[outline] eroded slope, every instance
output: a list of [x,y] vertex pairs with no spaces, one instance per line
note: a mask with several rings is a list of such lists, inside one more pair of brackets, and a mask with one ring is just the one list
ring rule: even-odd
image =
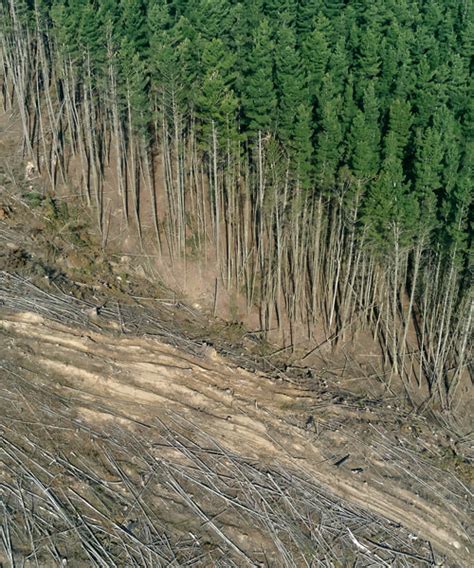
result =
[[[123,313],[119,323],[98,317],[87,325],[87,317],[72,299],[59,298],[51,319],[31,312],[1,312],[1,404],[2,461],[3,547],[8,560],[21,564],[26,557],[32,565],[432,565],[444,558],[450,565],[469,566],[469,489],[465,481],[440,468],[431,428],[419,422],[414,430],[400,429],[397,413],[376,400],[368,404],[330,394],[314,380],[291,383],[262,373],[250,373],[206,347],[186,349],[186,344],[170,345],[149,336],[123,333]],[[66,325],[68,313],[86,317],[83,325]],[[3,297],[13,277],[2,273]]]

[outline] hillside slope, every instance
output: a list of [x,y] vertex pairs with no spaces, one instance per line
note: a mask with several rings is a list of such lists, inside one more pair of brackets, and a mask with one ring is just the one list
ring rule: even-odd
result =
[[[443,439],[421,419],[400,426],[399,413],[377,401],[361,401],[329,391],[316,380],[293,382],[243,370],[211,349],[174,338],[175,347],[147,334],[126,334],[127,321],[109,321],[100,315],[81,325],[70,323],[85,311],[76,299],[52,294],[48,297],[25,280],[3,272],[1,276],[1,418],[2,448],[1,491],[3,507],[2,545],[7,565],[35,565],[158,566],[182,565],[219,566],[267,565],[272,566],[340,565],[423,566],[446,560],[448,566],[469,566],[467,486],[451,467],[443,470],[440,451]],[[42,296],[51,317],[6,308],[26,301],[39,308]]]
[[174,296],[159,295],[157,287],[139,276],[138,267],[112,259],[94,242],[78,212],[41,192],[41,180],[23,180],[21,168],[10,157],[1,162],[0,181],[0,564],[7,566],[328,566],[470,566],[469,534],[472,469],[468,461],[470,437],[455,434],[404,407],[401,398],[382,397],[383,389],[369,388],[369,377],[350,375],[345,386],[329,379],[332,362],[326,359],[326,368],[287,369],[265,356],[265,346],[243,328],[235,330],[202,314]]

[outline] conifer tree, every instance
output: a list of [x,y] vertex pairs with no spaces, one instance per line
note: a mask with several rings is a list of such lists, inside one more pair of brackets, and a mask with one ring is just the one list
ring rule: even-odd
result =
[[344,9],[345,4],[344,0],[323,0],[323,11],[326,16],[331,19],[336,18],[341,15]]
[[80,47],[83,52],[83,56],[88,59],[91,71],[94,76],[102,73],[106,58],[106,53],[105,44],[103,40],[104,34],[104,30],[101,19],[98,17],[93,5],[89,3],[85,3],[83,7],[80,20],[79,35],[79,39]]
[[302,101],[296,109],[295,127],[291,144],[293,150],[296,167],[296,176],[299,183],[303,189],[307,190],[311,187],[313,178],[312,157],[313,150],[312,143],[313,131],[311,126],[312,120],[311,106],[308,101]]
[[203,51],[203,63],[204,75],[196,101],[197,109],[197,116],[201,119],[203,141],[209,143],[212,137],[213,129],[216,128],[219,140],[228,140],[234,128],[238,102],[232,89],[234,58],[221,40],[215,39],[208,42]]
[[340,106],[341,102],[340,97],[335,92],[335,88],[330,76],[326,75],[320,98],[320,108],[319,129],[315,154],[315,160],[316,178],[320,187],[325,190],[329,190],[334,186],[337,170],[341,157],[342,131],[340,117]]
[[472,103],[472,97],[469,96],[469,64],[467,59],[463,57],[458,53],[453,53],[448,64],[448,76],[446,79],[446,93],[451,107],[457,116],[462,116]]
[[360,87],[366,82],[374,79],[379,76],[382,65],[382,61],[379,53],[382,41],[382,37],[371,28],[367,28],[361,35],[358,52],[357,64],[360,78],[359,83]]
[[411,193],[403,170],[403,166],[398,154],[398,146],[395,134],[391,132],[385,138],[384,158],[379,179],[373,184],[366,201],[364,209],[364,221],[369,239],[376,252],[382,255],[390,255],[397,243],[399,247],[409,245],[414,233],[414,224],[416,217],[416,203]]
[[434,109],[436,108],[436,98],[435,94],[436,90],[433,83],[434,79],[434,71],[431,66],[427,56],[423,54],[414,72],[416,78],[415,89],[415,103],[417,111],[416,116],[416,124],[422,127],[427,126]]
[[351,133],[351,144],[353,148],[353,162],[354,172],[359,176],[363,178],[370,178],[376,175],[379,167],[380,145],[380,134],[378,102],[375,95],[373,83],[369,83],[364,93],[363,100],[363,112],[359,112],[356,116]]
[[131,47],[136,55],[141,59],[145,59],[149,43],[146,16],[146,5],[145,0],[120,0],[121,13],[120,20],[121,35]]
[[271,31],[268,20],[264,19],[255,31],[252,50],[249,56],[249,65],[242,92],[242,106],[249,139],[253,141],[258,132],[266,133],[272,130],[274,126],[274,114],[277,103],[273,80],[273,53],[274,47],[271,38]]
[[232,32],[231,26],[232,24],[232,16],[230,6],[228,0],[201,0],[195,4],[194,9],[192,9],[190,14],[188,9],[185,13],[195,26],[198,33],[206,40],[210,40],[219,38],[225,40]]
[[120,50],[120,58],[122,71],[124,79],[122,85],[124,99],[126,100],[131,112],[131,124],[134,131],[141,136],[146,136],[150,118],[148,99],[148,94],[149,78],[145,62],[141,58],[134,48],[134,43],[123,39]]
[[352,124],[350,135],[350,144],[351,162],[352,170],[356,177],[362,180],[369,180],[376,174],[377,170],[378,155],[374,154],[374,150],[371,146],[369,141],[371,137],[370,129],[367,123],[364,111],[358,110]]
[[304,85],[302,71],[298,54],[296,50],[296,45],[295,36],[292,30],[287,27],[283,27],[278,32],[275,53],[275,74],[278,98],[278,117],[277,126],[280,138],[286,145],[292,138],[294,133],[297,110],[304,97]]
[[273,21],[278,22],[282,25],[285,25],[289,27],[293,27],[296,19],[298,5],[298,0],[264,0],[263,7],[264,14],[269,17]]
[[80,4],[73,10],[68,10],[65,4],[61,0],[56,0],[52,5],[50,13],[53,23],[53,30],[60,52],[66,57],[79,57],[79,44],[77,31],[80,27],[82,12]]
[[315,22],[319,15],[322,14],[321,9],[322,11],[323,4],[322,0],[300,0],[296,20],[296,28],[298,44],[301,45],[305,44],[314,30]]
[[324,16],[320,14],[315,20],[313,29],[306,38],[302,39],[301,52],[302,66],[304,70],[311,100],[314,102],[318,97],[323,78],[327,70],[330,54],[327,32],[330,25],[329,20]]
[[357,105],[354,96],[354,79],[352,73],[349,73],[347,77],[343,95],[342,100],[342,119],[343,127],[345,134],[347,133],[353,120],[357,110]]
[[336,43],[334,49],[331,54],[329,59],[328,68],[333,84],[336,93],[343,95],[345,84],[349,69],[349,65],[345,43],[344,39],[339,39]]

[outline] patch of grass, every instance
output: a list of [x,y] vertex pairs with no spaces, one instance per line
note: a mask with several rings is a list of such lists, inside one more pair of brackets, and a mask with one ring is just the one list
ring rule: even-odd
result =
[[34,209],[40,207],[43,203],[45,199],[45,198],[40,192],[34,191],[29,191],[27,192],[22,195],[28,206]]
[[67,223],[69,220],[69,213],[68,209],[67,204],[63,202],[58,204],[56,200],[50,196],[47,196],[44,200],[43,207],[45,216],[46,216],[49,222],[54,224],[59,223]]
[[456,475],[469,484],[474,484],[474,466],[461,456],[457,455],[451,448],[445,448],[442,455],[439,459],[439,465],[441,469],[452,472],[453,468],[456,474]]

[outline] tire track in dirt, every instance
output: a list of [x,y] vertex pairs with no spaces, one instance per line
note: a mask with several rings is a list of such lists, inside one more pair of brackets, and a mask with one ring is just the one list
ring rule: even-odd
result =
[[[5,336],[29,349],[30,359],[39,372],[37,381],[49,380],[52,388],[65,396],[74,391],[74,404],[87,422],[100,424],[106,414],[145,423],[158,419],[166,422],[172,412],[181,415],[228,450],[264,464],[278,465],[310,477],[342,499],[406,527],[416,535],[431,542],[434,548],[460,566],[468,566],[470,561],[469,540],[464,527],[469,526],[469,517],[460,504],[450,502],[448,507],[444,496],[433,490],[428,500],[420,496],[409,480],[395,480],[390,465],[377,460],[377,455],[364,452],[364,473],[360,477],[328,460],[326,456],[338,448],[325,446],[327,442],[304,429],[306,415],[300,409],[317,405],[319,396],[303,387],[275,380],[237,368],[217,355],[203,359],[186,354],[171,346],[146,338],[121,336],[115,332],[86,332],[55,323],[33,314],[3,314],[0,327]],[[372,470],[387,477],[383,487],[376,483]],[[301,425],[292,424],[295,410],[301,413]],[[94,401],[101,401],[102,409],[94,411]],[[359,452],[353,440],[352,456]],[[324,424],[324,410],[319,418]],[[427,476],[426,485],[432,482]]]

